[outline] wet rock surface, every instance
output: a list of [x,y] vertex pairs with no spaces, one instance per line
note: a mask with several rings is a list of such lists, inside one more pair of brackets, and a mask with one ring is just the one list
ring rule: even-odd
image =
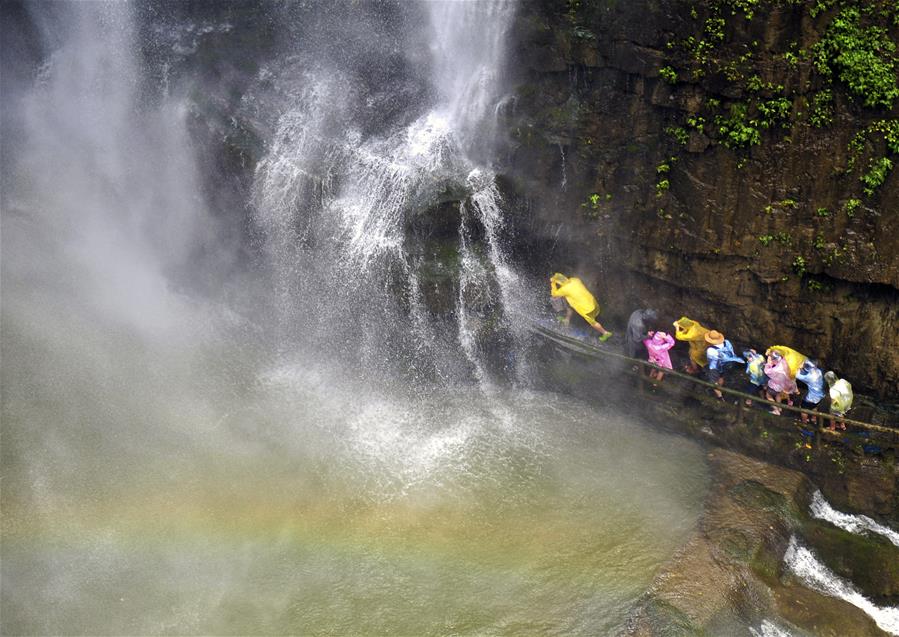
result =
[[887,540],[874,534],[862,536],[831,526],[825,522],[811,520],[804,523],[801,532],[803,537],[830,569],[841,576],[852,581],[869,598],[881,605],[895,606],[899,605],[899,549]]
[[783,556],[791,536],[800,530],[806,514],[811,485],[802,474],[756,461],[733,452],[717,449],[708,454],[713,487],[697,532],[680,553],[660,571],[650,589],[634,613],[625,634],[639,636],[661,635],[750,634],[747,626],[758,626],[764,620],[774,620],[799,634],[830,635],[883,635],[872,620],[860,610],[838,599],[827,597],[806,588],[783,570]]
[[[651,301],[666,317],[687,314],[739,341],[760,347],[787,342],[851,379],[855,387],[894,401],[899,394],[899,248],[893,227],[899,220],[899,171],[892,171],[873,195],[862,195],[858,171],[852,172],[849,142],[856,133],[879,118],[896,118],[898,108],[865,109],[839,82],[833,86],[833,115],[827,126],[811,126],[808,116],[822,83],[808,59],[788,63],[790,52],[806,51],[819,41],[833,14],[810,17],[811,3],[752,3],[756,10],[750,17],[715,2],[591,3],[554,3],[532,0],[523,4],[513,42],[518,81],[516,117],[510,122],[510,170],[531,197],[534,212],[521,236],[537,267],[544,260],[547,271],[571,269],[593,286],[611,324],[623,324],[632,310]],[[727,119],[729,106],[785,95],[791,115],[774,127],[761,127],[759,142],[743,148],[726,148],[716,118]],[[690,74],[706,20],[721,9],[721,44],[709,55],[735,61],[730,79],[723,73]],[[865,152],[886,152],[872,137]],[[884,27],[895,42],[899,28],[886,21]],[[743,72],[767,87],[755,92]]]

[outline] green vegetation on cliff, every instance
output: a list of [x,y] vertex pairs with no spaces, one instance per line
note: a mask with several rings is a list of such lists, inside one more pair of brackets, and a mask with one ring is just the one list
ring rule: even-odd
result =
[[[899,23],[899,7],[889,0],[862,2],[855,0],[703,0],[688,3],[695,33],[668,43],[670,62],[659,71],[663,78],[674,85],[683,76],[705,87],[710,81],[721,96],[706,100],[699,113],[688,114],[684,123],[712,142],[740,152],[778,138],[789,142],[789,131],[796,126],[830,127],[833,123],[835,99],[844,94],[871,113],[891,111],[899,94],[897,48],[894,29]],[[846,171],[855,170],[858,157],[866,155],[857,176],[864,193],[871,198],[885,181],[896,162],[890,156],[898,153],[899,119],[884,118],[865,128],[865,113],[859,113],[860,136],[849,149],[853,153]],[[786,50],[773,56],[781,62],[781,69],[762,62],[772,57],[758,39],[751,37],[753,20],[767,20],[775,10],[785,13],[799,25],[805,16],[813,21],[814,29],[803,29],[803,47],[793,40]],[[686,147],[690,138],[686,127],[670,126],[667,130],[677,143]]]

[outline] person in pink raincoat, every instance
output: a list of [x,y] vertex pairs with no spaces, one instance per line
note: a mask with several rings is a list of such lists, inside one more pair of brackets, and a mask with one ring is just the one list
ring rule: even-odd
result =
[[[798,393],[798,388],[794,379],[792,378],[788,364],[785,358],[778,352],[770,349],[767,362],[764,368],[765,373],[768,378],[766,393],[768,400],[773,400],[780,403],[787,399],[791,394]],[[778,406],[772,407],[771,413],[778,415],[782,412]]]
[[[648,361],[664,369],[672,369],[672,365],[669,353],[669,350],[675,346],[675,339],[670,335],[662,331],[648,332],[649,338],[642,341],[648,352]],[[660,382],[664,377],[664,372],[661,370],[650,370],[649,377]]]

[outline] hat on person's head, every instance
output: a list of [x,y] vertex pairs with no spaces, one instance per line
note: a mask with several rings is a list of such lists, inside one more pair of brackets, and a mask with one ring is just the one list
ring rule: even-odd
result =
[[653,343],[658,344],[664,344],[668,335],[664,332],[658,331],[654,333],[652,339]]
[[724,335],[719,332],[715,330],[711,330],[705,334],[705,341],[712,345],[721,345],[724,341]]

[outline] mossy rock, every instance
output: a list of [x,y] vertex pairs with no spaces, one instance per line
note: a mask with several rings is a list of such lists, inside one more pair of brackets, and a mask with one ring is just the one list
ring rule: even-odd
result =
[[805,541],[825,565],[839,575],[851,581],[867,596],[881,604],[896,605],[899,601],[899,549],[886,539],[876,535],[859,535],[832,526],[824,521],[810,520],[803,524],[801,533]]
[[746,480],[730,488],[729,493],[734,500],[743,506],[776,514],[779,518],[795,524],[799,517],[799,512],[795,504],[782,494],[769,489],[759,482],[752,480]]

